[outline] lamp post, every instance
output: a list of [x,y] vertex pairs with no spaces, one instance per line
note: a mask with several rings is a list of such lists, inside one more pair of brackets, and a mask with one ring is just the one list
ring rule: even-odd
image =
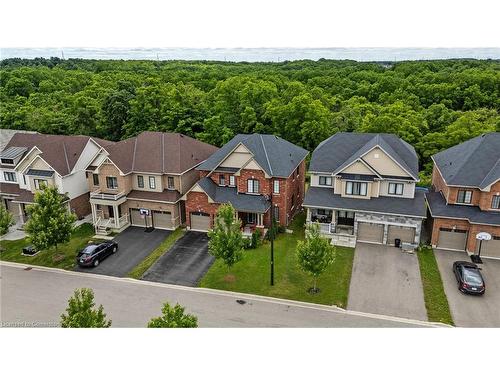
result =
[[270,226],[271,233],[270,237],[271,245],[271,249],[270,270],[270,285],[273,286],[274,284],[274,209],[272,199],[272,191],[267,199],[270,203],[271,215],[270,213],[271,219],[271,228]]

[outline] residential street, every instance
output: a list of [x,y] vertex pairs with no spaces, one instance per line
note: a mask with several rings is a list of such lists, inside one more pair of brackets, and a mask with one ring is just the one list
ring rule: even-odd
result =
[[[67,305],[67,301],[76,288],[87,287],[94,289],[97,304],[103,304],[105,312],[113,321],[113,327],[145,327],[149,319],[159,315],[163,302],[178,303],[186,307],[187,311],[198,316],[200,327],[424,327],[433,326],[429,323],[346,311],[337,308],[235,293],[170,285],[91,274],[35,267],[30,270],[25,270],[25,266],[16,264],[1,262],[0,267],[1,281],[0,285],[1,297],[0,318],[3,326],[31,326],[56,325]],[[243,304],[237,303],[241,299],[247,302]]]

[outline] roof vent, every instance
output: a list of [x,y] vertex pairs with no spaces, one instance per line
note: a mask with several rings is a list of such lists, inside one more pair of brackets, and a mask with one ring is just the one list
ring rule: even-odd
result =
[[379,153],[375,153],[374,156],[375,159],[378,159],[380,157]]

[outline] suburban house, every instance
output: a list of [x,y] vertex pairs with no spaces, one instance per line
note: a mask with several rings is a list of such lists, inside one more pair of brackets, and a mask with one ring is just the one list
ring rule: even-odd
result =
[[281,225],[287,225],[300,209],[303,201],[305,174],[305,158],[309,152],[279,137],[272,135],[253,134],[247,135],[239,134],[197,167],[200,180],[182,197],[186,204],[186,221],[188,229],[207,232],[212,226],[219,204],[229,203],[235,208],[237,216],[242,221],[242,229],[246,235],[250,235],[257,228],[269,228],[271,223],[271,205],[275,220]]
[[110,142],[86,136],[44,135],[45,134],[15,132],[10,139],[0,154],[0,196],[2,203],[14,216],[19,226],[25,223],[28,217],[26,206],[33,203],[35,192],[45,185],[57,187],[58,191],[66,197],[68,208],[80,218],[90,214],[89,193],[85,175],[85,167],[101,148]]
[[491,241],[483,241],[481,249],[481,256],[500,258],[500,133],[496,132],[482,135],[443,151],[433,156],[432,191],[426,195],[432,226],[432,235],[431,242],[432,246],[437,248],[466,251],[471,254],[479,251],[479,242],[475,236],[481,232],[488,232],[492,237]]
[[195,168],[216,151],[216,147],[177,133],[167,133],[146,131],[132,138],[104,146],[86,166],[87,176],[87,187],[90,191],[90,204],[92,209],[93,221],[97,233],[103,235],[111,231],[121,231],[130,225],[149,228],[174,229],[185,221],[184,202],[179,198],[195,184],[199,177],[199,173]]
[[418,157],[413,147],[393,134],[346,133],[340,132],[322,142],[313,152],[309,169],[311,180],[303,205],[307,208],[307,223],[318,222],[323,234],[332,239],[332,243],[344,246],[355,247],[357,241],[393,245],[398,238],[403,243],[419,245],[422,222],[426,215],[424,193],[414,187],[418,181]]

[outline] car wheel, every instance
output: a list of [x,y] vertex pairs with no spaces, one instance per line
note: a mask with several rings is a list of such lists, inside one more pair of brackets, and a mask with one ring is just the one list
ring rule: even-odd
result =
[[93,262],[93,266],[96,267],[99,265],[99,260],[97,259]]
[[115,245],[112,250],[112,253],[116,253],[117,252],[117,248]]

